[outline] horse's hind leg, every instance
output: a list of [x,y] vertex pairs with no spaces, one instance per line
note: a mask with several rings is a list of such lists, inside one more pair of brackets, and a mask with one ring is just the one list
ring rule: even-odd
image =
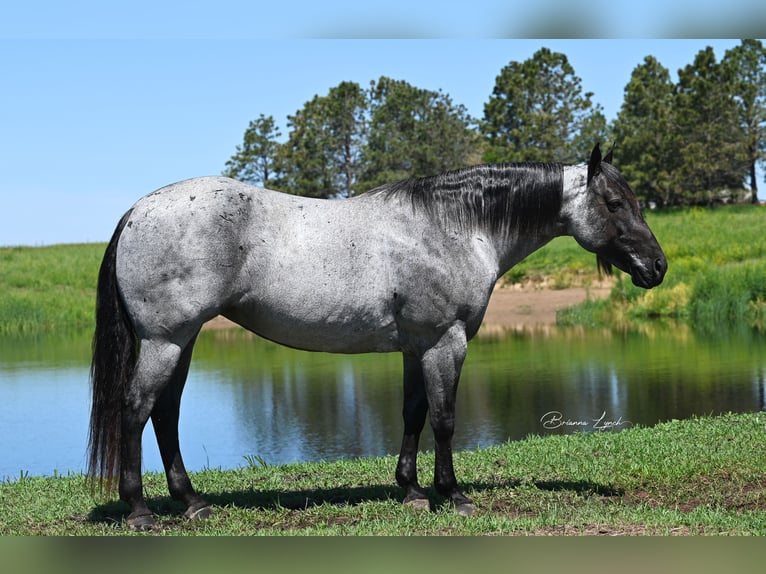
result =
[[150,528],[156,523],[144,499],[141,472],[142,433],[156,402],[173,376],[182,354],[181,349],[175,344],[150,340],[141,340],[139,358],[125,395],[122,411],[121,432],[120,477],[119,488],[120,498],[129,504],[130,510],[127,520],[128,527],[141,530]]
[[191,360],[195,338],[186,347],[182,353],[170,381],[159,396],[151,413],[152,423],[159,447],[170,493],[173,498],[183,502],[186,506],[185,516],[192,519],[207,518],[210,514],[209,504],[195,492],[184,465],[180,451],[178,429],[180,403]]
[[421,364],[418,358],[404,354],[404,402],[403,409],[404,431],[399,459],[396,471],[396,481],[405,491],[404,504],[419,509],[429,509],[428,497],[419,485],[416,464],[419,438],[425,423],[428,407]]

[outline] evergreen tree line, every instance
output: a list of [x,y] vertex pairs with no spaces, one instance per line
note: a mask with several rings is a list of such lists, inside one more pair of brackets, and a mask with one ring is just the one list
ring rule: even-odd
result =
[[662,206],[704,204],[747,196],[757,201],[756,165],[766,159],[766,50],[759,40],[744,40],[718,61],[711,47],[701,50],[690,64],[678,71],[678,82],[672,82],[670,72],[651,55],[633,70],[619,114],[608,123],[599,104],[594,103],[565,55],[542,48],[525,62],[511,62],[500,71],[480,119],[471,117],[464,106],[453,102],[448,94],[418,88],[405,81],[382,77],[365,88],[354,82],[342,82],[323,96],[317,95],[287,120],[288,134],[285,141],[273,117],[262,114],[248,125],[243,140],[226,164],[223,174],[245,181],[310,197],[349,197],[388,182],[412,176],[424,176],[482,162],[554,161],[574,164],[585,160],[594,142],[615,142],[617,163],[641,200]]

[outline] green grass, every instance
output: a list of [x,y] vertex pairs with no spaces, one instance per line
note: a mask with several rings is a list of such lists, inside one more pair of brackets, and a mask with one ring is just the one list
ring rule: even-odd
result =
[[[432,496],[432,511],[416,511],[401,505],[402,494],[393,481],[395,457],[271,466],[251,456],[241,469],[226,471],[211,469],[192,474],[192,480],[214,505],[214,516],[205,522],[187,522],[181,515],[183,508],[168,497],[164,475],[146,474],[145,489],[151,508],[158,514],[159,524],[154,534],[171,535],[520,535],[532,534],[599,535],[629,534],[633,535],[702,534],[766,535],[765,417],[764,413],[723,415],[663,423],[651,428],[631,428],[618,433],[602,432],[564,436],[532,436],[525,440],[456,454],[456,472],[467,494],[474,498],[478,512],[472,517],[457,517],[440,497]],[[0,535],[130,535],[124,523],[125,504],[92,498],[81,475],[47,477],[21,477],[0,484]],[[418,458],[421,477],[432,476],[433,455],[429,451]]]
[[105,248],[105,244],[78,244],[35,248],[21,247],[0,247],[0,333],[12,333],[91,328],[94,321],[96,285],[99,265]]

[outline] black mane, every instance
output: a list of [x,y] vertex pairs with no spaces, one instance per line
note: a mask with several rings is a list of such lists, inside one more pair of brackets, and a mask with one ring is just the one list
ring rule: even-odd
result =
[[408,198],[414,210],[426,212],[440,226],[456,225],[462,229],[485,229],[509,237],[536,235],[560,212],[563,190],[563,165],[551,163],[516,163],[512,164],[483,164],[422,178],[412,178],[381,186],[369,192],[382,194],[388,198]]

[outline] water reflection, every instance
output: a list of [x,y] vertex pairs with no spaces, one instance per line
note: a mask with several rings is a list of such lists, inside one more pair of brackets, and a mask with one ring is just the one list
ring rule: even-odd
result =
[[[766,361],[763,337],[744,332],[714,340],[699,338],[680,326],[638,333],[619,333],[578,329],[550,329],[528,332],[487,330],[471,346],[458,393],[457,449],[468,449],[536,434],[562,433],[653,424],[663,420],[730,411],[754,411],[766,408]],[[304,353],[273,345],[240,331],[204,332],[199,339],[181,410],[181,445],[187,465],[192,469],[242,466],[246,455],[257,455],[270,464],[397,453],[401,434],[401,358],[397,355],[350,356]],[[89,342],[87,335],[0,339],[0,477],[83,470],[88,415],[87,373]],[[155,470],[162,468],[152,432],[145,433],[144,467]],[[432,448],[431,433],[424,433],[423,448]]]

